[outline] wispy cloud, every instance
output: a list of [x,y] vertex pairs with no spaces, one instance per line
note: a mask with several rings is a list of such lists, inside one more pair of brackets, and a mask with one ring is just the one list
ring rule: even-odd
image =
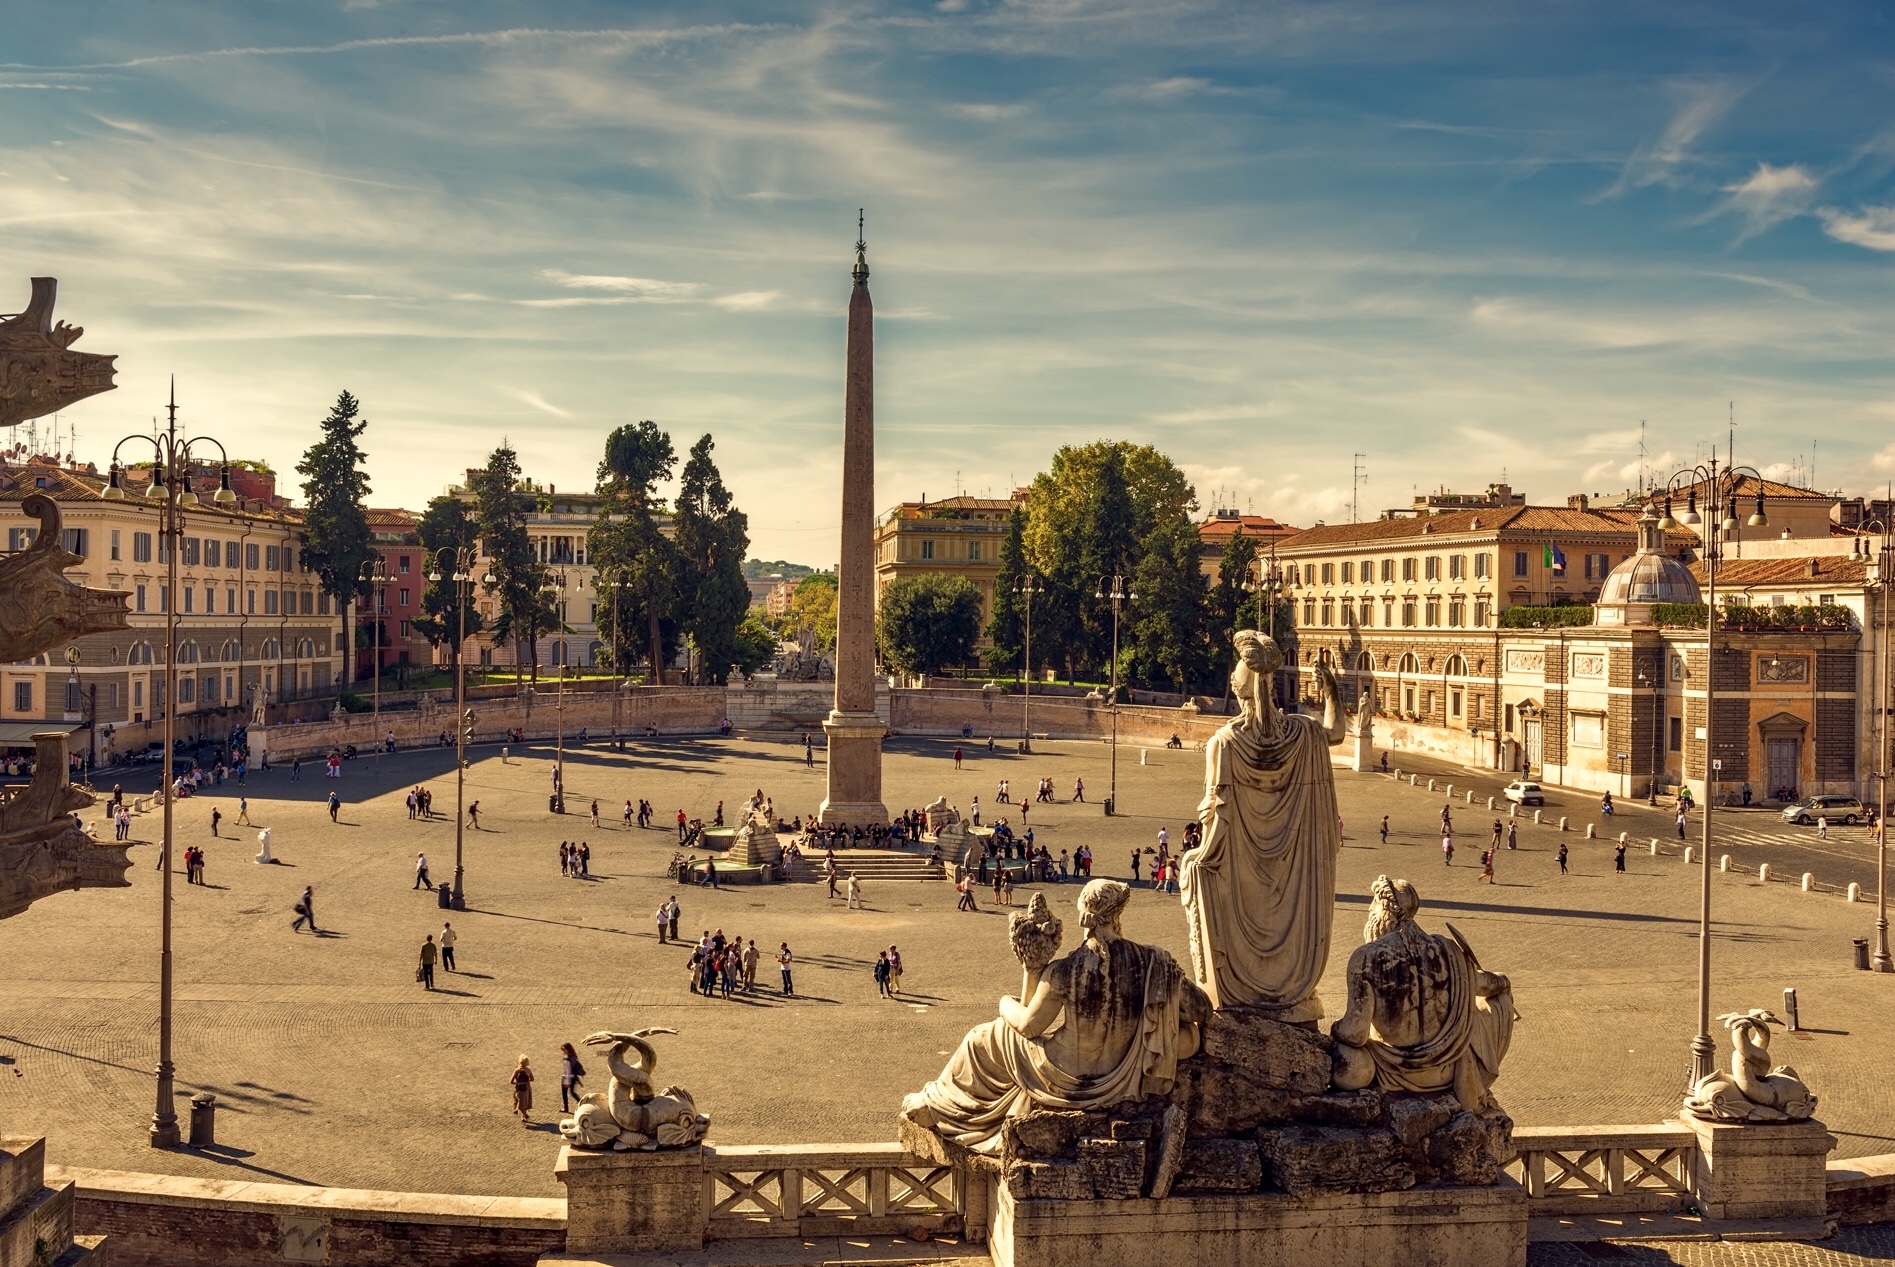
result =
[[535,392],[517,389],[506,389],[508,394],[542,412],[561,418],[570,418],[574,415],[569,411],[554,405]]
[[782,297],[781,292],[775,290],[739,292],[720,296],[710,301],[717,307],[734,312],[761,311],[775,306]]
[[1835,240],[1875,251],[1895,251],[1895,206],[1863,207],[1854,212],[1846,212],[1836,208],[1821,208],[1818,213],[1826,234]]
[[1604,196],[1615,196],[1635,188],[1676,182],[1684,168],[1694,163],[1693,146],[1703,133],[1724,117],[1744,94],[1745,89],[1730,81],[1686,82],[1672,85],[1678,102],[1665,129],[1656,141],[1640,144],[1623,163],[1617,180]]
[[635,299],[658,302],[679,302],[693,297],[704,288],[701,283],[672,281],[639,277],[589,274],[573,274],[559,270],[548,269],[540,272],[542,278],[572,289],[610,291]]
[[1026,112],[1029,107],[1024,103],[953,103],[946,108],[946,113],[953,116],[984,122],[997,122],[1018,117]]
[[1802,164],[1775,166],[1761,161],[1749,178],[1722,187],[1728,196],[1711,214],[1738,213],[1746,220],[1741,239],[1756,235],[1785,220],[1804,213],[1812,200],[1819,183]]

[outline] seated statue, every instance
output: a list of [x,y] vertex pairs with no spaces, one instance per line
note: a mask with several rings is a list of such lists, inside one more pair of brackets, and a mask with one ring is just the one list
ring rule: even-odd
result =
[[959,822],[961,817],[958,811],[947,803],[944,795],[926,807],[923,812],[926,826],[926,831],[930,836],[938,834],[943,828]]
[[975,1153],[996,1155],[1005,1119],[1033,1110],[1100,1110],[1172,1091],[1179,1061],[1196,1054],[1200,1025],[1210,1018],[1209,1000],[1165,950],[1128,941],[1120,932],[1120,916],[1132,893],[1128,884],[1097,878],[1084,887],[1076,903],[1086,939],[1076,950],[1054,961],[1061,926],[1037,897],[1029,911],[1017,916],[1009,938],[1026,971],[1022,999],[1001,997],[998,1018],[970,1030],[935,1081],[903,1100],[903,1118]]
[[1335,1087],[1352,1091],[1374,1084],[1387,1091],[1438,1092],[1451,1089],[1467,1111],[1478,1111],[1493,1104],[1490,1090],[1509,1045],[1516,1014],[1507,977],[1482,970],[1466,941],[1449,925],[1450,937],[1424,933],[1414,921],[1420,898],[1411,883],[1381,876],[1371,886],[1372,904],[1362,946],[1353,951],[1347,968],[1348,1000],[1346,1013],[1333,1024]]
[[[600,1032],[583,1039],[585,1045],[609,1047],[605,1059],[613,1078],[605,1092],[586,1095],[572,1115],[559,1123],[559,1132],[577,1148],[622,1150],[694,1146],[708,1131],[709,1117],[698,1113],[690,1093],[676,1086],[653,1091],[656,1054],[645,1039],[654,1034],[676,1034],[672,1029],[650,1028],[628,1033]],[[640,1060],[636,1066],[624,1060],[627,1047],[637,1050]]]
[[1730,1031],[1734,1048],[1729,1073],[1715,1070],[1699,1080],[1684,1104],[1685,1111],[1698,1118],[1723,1121],[1774,1122],[1807,1119],[1813,1115],[1817,1100],[1791,1066],[1770,1066],[1770,1025],[1783,1023],[1773,1012],[1757,1008],[1747,1012],[1726,1014],[1718,1018]]

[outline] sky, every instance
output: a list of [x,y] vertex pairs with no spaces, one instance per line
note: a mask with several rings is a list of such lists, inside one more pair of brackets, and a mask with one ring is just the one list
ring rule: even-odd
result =
[[1827,489],[1871,493],[1895,476],[1895,20],[1875,5],[1446,2],[1202,3],[1191,0],[941,0],[937,3],[534,3],[527,0],[69,0],[11,5],[0,38],[0,311],[24,307],[30,275],[60,278],[59,318],[87,327],[80,349],[119,354],[119,389],[66,411],[80,458],[104,462],[116,437],[150,427],[175,374],[182,421],[287,477],[340,389],[363,401],[374,504],[419,508],[506,438],[539,482],[589,488],[609,429],[649,417],[684,451],[708,431],[762,558],[828,566],[837,552],[844,324],[857,209],[864,208],[877,321],[877,502],[1005,492],[1046,468],[1057,446],[1108,437],[1155,444],[1185,468],[1201,500],[1306,524],[1376,514],[1437,486],[1472,492],[1504,477],[1536,502],[1626,491],[1645,469],[1662,479],[1736,431],[1738,461]]

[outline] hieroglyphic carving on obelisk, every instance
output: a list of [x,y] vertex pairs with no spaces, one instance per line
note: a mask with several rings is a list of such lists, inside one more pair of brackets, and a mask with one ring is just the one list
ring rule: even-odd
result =
[[823,823],[887,824],[889,814],[882,800],[881,742],[885,727],[877,713],[875,684],[873,318],[860,218],[847,335],[843,472],[834,707],[823,725],[828,738],[827,795],[818,813]]

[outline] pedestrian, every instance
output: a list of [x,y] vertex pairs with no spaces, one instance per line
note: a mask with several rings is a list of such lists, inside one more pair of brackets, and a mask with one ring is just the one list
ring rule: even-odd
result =
[[698,882],[700,888],[707,883],[714,889],[719,889],[717,877],[715,858],[707,856],[705,867],[705,877]]
[[889,965],[886,951],[881,951],[878,955],[873,971],[879,997],[890,997],[889,980]]
[[532,1085],[534,1078],[527,1055],[523,1054],[518,1058],[518,1063],[510,1078],[512,1093],[513,1110],[524,1124],[530,1121],[529,1115],[533,1105]]
[[407,795],[405,803],[408,813],[408,818],[412,821],[417,819],[419,802],[418,789],[411,789]]
[[456,972],[455,947],[458,938],[450,923],[445,921],[438,941],[442,966],[449,972]]
[[581,841],[579,845],[577,854],[579,875],[584,878],[589,878],[589,859],[590,855],[589,842]]
[[1686,838],[1686,810],[1681,806],[1676,814],[1675,825],[1678,838],[1682,840]]
[[1503,824],[1499,819],[1495,819],[1492,825],[1490,850],[1497,852],[1501,846],[1503,835]]
[[1131,853],[1131,878],[1134,885],[1138,883],[1141,858],[1140,851],[1135,846]]
[[1484,880],[1490,884],[1494,884],[1494,859],[1498,845],[1482,853],[1482,868],[1480,879]]
[[1383,815],[1380,824],[1380,840],[1381,844],[1386,845],[1388,840],[1389,828],[1389,815]]
[[300,782],[301,766],[300,756],[293,759],[290,776],[290,782]]
[[214,806],[211,812],[210,819],[210,826],[211,834],[215,837],[219,837],[219,825],[221,821],[222,815],[220,810]]
[[1627,847],[1626,843],[1621,842],[1615,848],[1615,872],[1621,874],[1625,873],[1625,857]]
[[1819,840],[1826,840],[1828,832],[1828,822],[1826,816],[1819,816],[1817,822],[1817,833]]
[[743,948],[741,958],[743,989],[746,994],[754,993],[756,971],[760,958],[760,950],[756,939],[752,938]]
[[417,853],[415,882],[411,889],[419,889],[425,887],[430,891],[434,889],[429,876],[429,865],[424,853]]
[[1509,820],[1506,833],[1506,847],[1510,850],[1517,850],[1517,823]]
[[248,814],[248,807],[247,796],[239,796],[238,813],[236,821],[237,825],[254,826]]
[[339,822],[340,797],[337,792],[331,791],[327,797],[328,810],[332,823]]
[[480,830],[479,819],[479,801],[475,800],[469,804],[467,810],[470,827],[474,830]]
[[1444,865],[1452,865],[1454,847],[1451,832],[1444,832],[1442,839],[1442,850],[1444,858]]
[[678,836],[678,841],[681,845],[686,840],[688,819],[685,811],[681,807],[676,814],[676,825]]
[[417,979],[424,984],[424,990],[432,991],[434,987],[434,971],[438,956],[438,948],[431,934],[425,936],[420,952]]
[[591,801],[591,811],[590,813],[591,825],[595,828],[599,827],[599,802],[595,799]]
[[832,853],[825,858],[825,873],[827,880],[827,897],[832,900],[839,896],[839,872]]
[[669,923],[669,908],[667,903],[661,903],[656,910],[655,915],[658,939],[661,945],[667,944],[667,935]]
[[890,971],[889,980],[891,994],[900,995],[902,972],[902,960],[897,947],[892,944],[887,951]]
[[720,827],[725,826],[724,813],[724,803],[721,799],[717,804],[715,809],[713,826]]
[[862,901],[861,884],[856,872],[850,871],[847,886],[847,898],[846,909],[862,909]]
[[1562,876],[1568,874],[1568,846],[1562,841],[1559,846],[1556,854],[1559,872]]
[[973,876],[965,873],[956,884],[960,895],[957,901],[957,910],[964,911],[969,911],[977,909],[975,900],[973,896]]
[[777,957],[780,967],[782,983],[782,994],[786,997],[794,997],[792,973],[793,963],[793,955],[786,942],[780,944],[780,948]]
[[1074,803],[1085,803],[1083,778],[1076,777],[1074,781],[1074,788],[1073,799]]
[[670,938],[674,943],[679,937],[679,924],[681,913],[681,908],[674,894],[668,901],[669,927]]
[[572,1106],[583,1103],[579,1087],[586,1072],[572,1044],[567,1042],[560,1044],[561,1060],[561,1094],[562,1112],[568,1112]]
[[306,920],[313,934],[319,931],[314,921],[313,908],[313,886],[306,886],[294,908],[297,917],[292,926],[292,931],[300,931],[300,927]]

